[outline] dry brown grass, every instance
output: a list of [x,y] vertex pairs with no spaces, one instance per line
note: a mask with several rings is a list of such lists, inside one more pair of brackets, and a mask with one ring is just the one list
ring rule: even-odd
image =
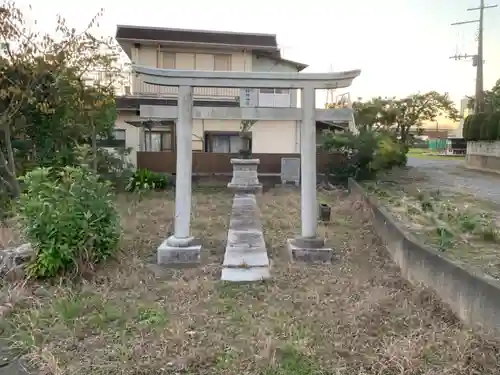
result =
[[410,235],[420,242],[440,251],[449,259],[463,263],[475,268],[495,278],[500,278],[500,207],[494,203],[479,199],[473,195],[442,189],[412,180],[411,175],[406,178],[385,179],[375,182],[366,182],[365,186],[393,216]]
[[20,244],[21,240],[21,236],[19,230],[19,229],[16,225],[14,220],[8,220],[6,221],[0,221],[0,249],[9,248],[7,247],[14,246]]
[[439,374],[499,374],[498,344],[463,328],[454,316],[429,291],[412,287],[400,277],[397,269],[387,258],[369,223],[353,210],[353,203],[341,191],[322,193],[320,198],[332,206],[332,223],[319,228],[338,253],[338,261],[330,265],[289,264],[284,247],[285,240],[298,233],[300,196],[297,191],[273,189],[259,197],[268,249],[273,261],[272,281],[252,284],[232,284],[219,281],[232,196],[224,191],[199,191],[194,193],[195,207],[193,233],[203,239],[204,251],[202,266],[189,270],[164,270],[152,265],[155,248],[171,229],[172,194],[157,194],[139,201],[124,196],[118,201],[123,217],[124,233],[120,260],[104,267],[89,280],[71,284],[64,281],[31,285],[33,296],[18,303],[10,316],[3,322],[4,336],[45,374],[90,374],[94,375],[127,374],[251,374],[280,375],[332,374],[430,375]]

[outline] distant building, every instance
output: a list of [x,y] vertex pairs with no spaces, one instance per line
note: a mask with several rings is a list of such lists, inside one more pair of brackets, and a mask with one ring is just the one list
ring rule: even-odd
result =
[[463,129],[464,119],[474,111],[469,107],[470,98],[466,97],[465,97],[461,99],[460,104],[460,113],[461,119],[458,127],[456,128],[454,132],[450,133],[450,137],[455,138],[463,138]]

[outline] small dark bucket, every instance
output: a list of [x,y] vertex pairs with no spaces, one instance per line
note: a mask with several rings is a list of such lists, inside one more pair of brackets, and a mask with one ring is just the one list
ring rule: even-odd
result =
[[322,203],[319,207],[319,219],[323,222],[329,222],[331,218],[331,207],[326,204]]

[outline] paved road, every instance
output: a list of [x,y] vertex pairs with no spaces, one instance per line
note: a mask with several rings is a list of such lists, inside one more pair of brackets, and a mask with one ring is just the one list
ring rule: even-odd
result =
[[408,158],[408,166],[414,167],[426,174],[429,178],[429,183],[438,188],[444,188],[459,192],[462,192],[475,195],[480,199],[489,200],[500,205],[500,176],[463,169],[463,160],[452,160],[448,159],[438,160],[430,160],[414,158]]

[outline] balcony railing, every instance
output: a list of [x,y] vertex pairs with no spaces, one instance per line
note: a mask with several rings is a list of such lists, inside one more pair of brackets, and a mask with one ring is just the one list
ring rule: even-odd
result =
[[[133,75],[131,76],[132,88],[131,92],[133,95],[156,96],[177,96],[177,87],[166,87],[151,85],[143,82],[143,80],[139,77]],[[202,87],[195,87],[192,94],[196,97],[211,97],[233,99],[239,97],[240,91],[238,88],[224,88]]]
[[[106,72],[96,71],[87,73],[85,78],[89,84],[97,82],[101,84],[106,85],[112,82],[116,95],[131,95],[151,97],[167,97],[176,98],[178,89],[176,87],[167,87],[151,85],[146,83],[138,76],[129,72],[125,72],[119,77],[109,77]],[[296,107],[296,99],[291,100],[297,96],[293,89],[285,93],[280,91],[271,93],[265,92],[261,92],[257,89],[253,89],[258,91],[256,96],[257,100],[256,105],[262,107],[279,107],[283,108],[292,107]],[[215,99],[238,100],[240,95],[240,88],[235,88],[197,87],[193,89],[193,96],[198,99]]]

